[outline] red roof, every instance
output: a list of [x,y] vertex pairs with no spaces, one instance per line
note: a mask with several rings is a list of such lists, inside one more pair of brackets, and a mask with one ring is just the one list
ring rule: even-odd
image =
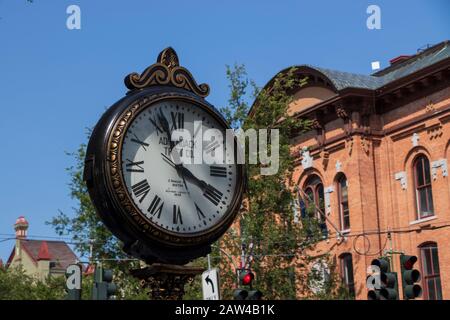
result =
[[46,241],[43,241],[39,249],[38,255],[37,258],[38,262],[40,260],[50,260],[51,258],[49,252],[48,246]]
[[[35,240],[30,240],[24,239],[20,241],[22,249],[26,252],[35,263],[39,260],[45,260],[46,256],[44,255],[48,254],[48,259],[55,264],[54,268],[59,269],[66,269],[69,265],[77,262],[78,258],[68,245],[63,241]],[[14,248],[8,260],[8,266],[12,261],[16,251]],[[39,254],[42,253],[41,259],[39,259]],[[47,246],[47,250],[45,250],[45,246]]]
[[95,270],[95,265],[93,264],[89,264],[86,268],[84,272],[84,275],[89,275],[94,274]]

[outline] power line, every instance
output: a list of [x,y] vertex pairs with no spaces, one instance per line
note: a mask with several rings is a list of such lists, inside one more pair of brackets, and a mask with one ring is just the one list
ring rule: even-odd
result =
[[[56,239],[73,239],[69,237],[57,236],[52,236],[34,235],[27,235],[27,238],[39,238]],[[15,234],[1,233],[0,232],[0,236],[9,236],[16,237],[16,235]]]
[[[374,254],[362,253],[357,250],[355,245],[357,240],[361,237],[364,237],[368,239],[367,236],[372,235],[393,234],[397,234],[431,230],[449,227],[450,224],[443,224],[450,221],[450,220],[444,220],[433,226],[429,227],[421,227],[411,228],[411,226],[380,230],[375,229],[363,231],[358,233],[350,233],[331,235],[319,241],[330,239],[354,238],[353,243],[353,249],[357,254],[364,255],[372,255]],[[276,254],[253,254],[254,258],[261,257],[292,257],[299,253],[295,251],[292,253],[287,252]],[[264,241],[260,242],[256,241],[256,244],[260,246],[261,244],[266,246],[279,244],[280,245],[295,241],[296,240],[286,240],[282,241]],[[76,245],[83,244],[93,244],[104,245],[106,242],[92,241],[73,241],[72,239],[69,241],[64,241],[68,244]],[[44,241],[50,238],[65,239],[62,237],[46,236],[28,236],[36,239],[21,239],[21,241],[36,240]],[[93,259],[99,261],[139,261],[138,259],[128,258],[108,258],[104,259]],[[15,240],[16,238],[14,234],[2,234],[0,236],[0,242],[5,242],[9,240]],[[293,249],[302,249],[302,245],[298,245]],[[230,256],[239,258],[241,256],[230,254]],[[385,248],[387,239],[381,250],[381,252]],[[210,256],[214,258],[219,258],[222,256]],[[369,242],[369,247],[368,252],[370,249],[370,239]],[[305,247],[310,244],[304,244]],[[71,238],[65,238],[66,240]]]

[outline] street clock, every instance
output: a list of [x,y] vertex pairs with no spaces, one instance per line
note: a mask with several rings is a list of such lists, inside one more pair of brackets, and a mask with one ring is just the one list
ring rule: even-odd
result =
[[[111,232],[123,242],[125,252],[149,262],[184,264],[195,258],[205,255],[210,252],[210,244],[221,236],[230,226],[240,208],[244,186],[244,166],[235,160],[239,148],[235,138],[227,139],[226,129],[230,128],[219,112],[205,98],[209,92],[208,84],[198,85],[188,70],[180,66],[175,51],[169,47],[160,53],[156,63],[144,70],[141,74],[133,73],[125,77],[125,84],[129,90],[126,95],[107,110],[94,128],[87,148],[84,176],[91,199],[99,215]],[[222,148],[223,162],[209,164],[202,161],[180,161],[188,157],[195,158],[195,141],[199,141],[208,153],[220,152],[214,148]],[[209,143],[197,135],[207,131],[221,133],[222,140]],[[172,133],[183,128],[193,139],[171,141]]]

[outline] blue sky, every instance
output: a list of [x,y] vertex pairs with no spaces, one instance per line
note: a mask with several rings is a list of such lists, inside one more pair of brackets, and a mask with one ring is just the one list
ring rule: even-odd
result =
[[[25,0],[0,0],[0,109],[2,113],[0,128],[1,145],[0,168],[0,258],[7,259],[14,241],[2,241],[4,234],[12,234],[15,218],[24,214],[30,223],[29,235],[55,236],[53,230],[44,224],[60,210],[71,214],[74,203],[69,197],[67,168],[73,161],[64,151],[74,151],[85,139],[85,128],[94,125],[106,108],[117,100],[126,92],[123,82],[124,76],[133,71],[141,71],[155,60],[158,53],[167,46],[173,46],[178,53],[182,65],[190,69],[198,81],[210,83],[211,91],[209,101],[218,107],[227,103],[228,88],[225,73],[225,64],[244,63],[250,76],[261,86],[281,69],[294,64],[310,64],[339,70],[366,74],[371,73],[371,61],[380,61],[382,67],[387,67],[389,59],[402,54],[414,54],[419,47],[450,39],[450,4],[447,0],[361,1],[265,1],[261,0],[193,1],[160,1],[138,0],[121,1],[91,0],[35,0],[31,5]],[[67,30],[66,25],[66,7],[76,3],[81,9],[81,30]],[[381,7],[381,30],[369,30],[366,26],[366,9],[371,3]]]

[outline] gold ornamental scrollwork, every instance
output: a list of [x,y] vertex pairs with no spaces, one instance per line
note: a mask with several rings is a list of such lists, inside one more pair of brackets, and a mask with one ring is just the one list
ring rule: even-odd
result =
[[135,72],[126,76],[124,80],[126,86],[129,90],[140,89],[153,86],[160,85],[172,86],[190,91],[203,98],[209,95],[209,86],[205,83],[198,85],[191,73],[185,68],[180,66],[178,57],[174,49],[169,47],[163,50],[159,55],[156,63],[148,67],[140,74]]

